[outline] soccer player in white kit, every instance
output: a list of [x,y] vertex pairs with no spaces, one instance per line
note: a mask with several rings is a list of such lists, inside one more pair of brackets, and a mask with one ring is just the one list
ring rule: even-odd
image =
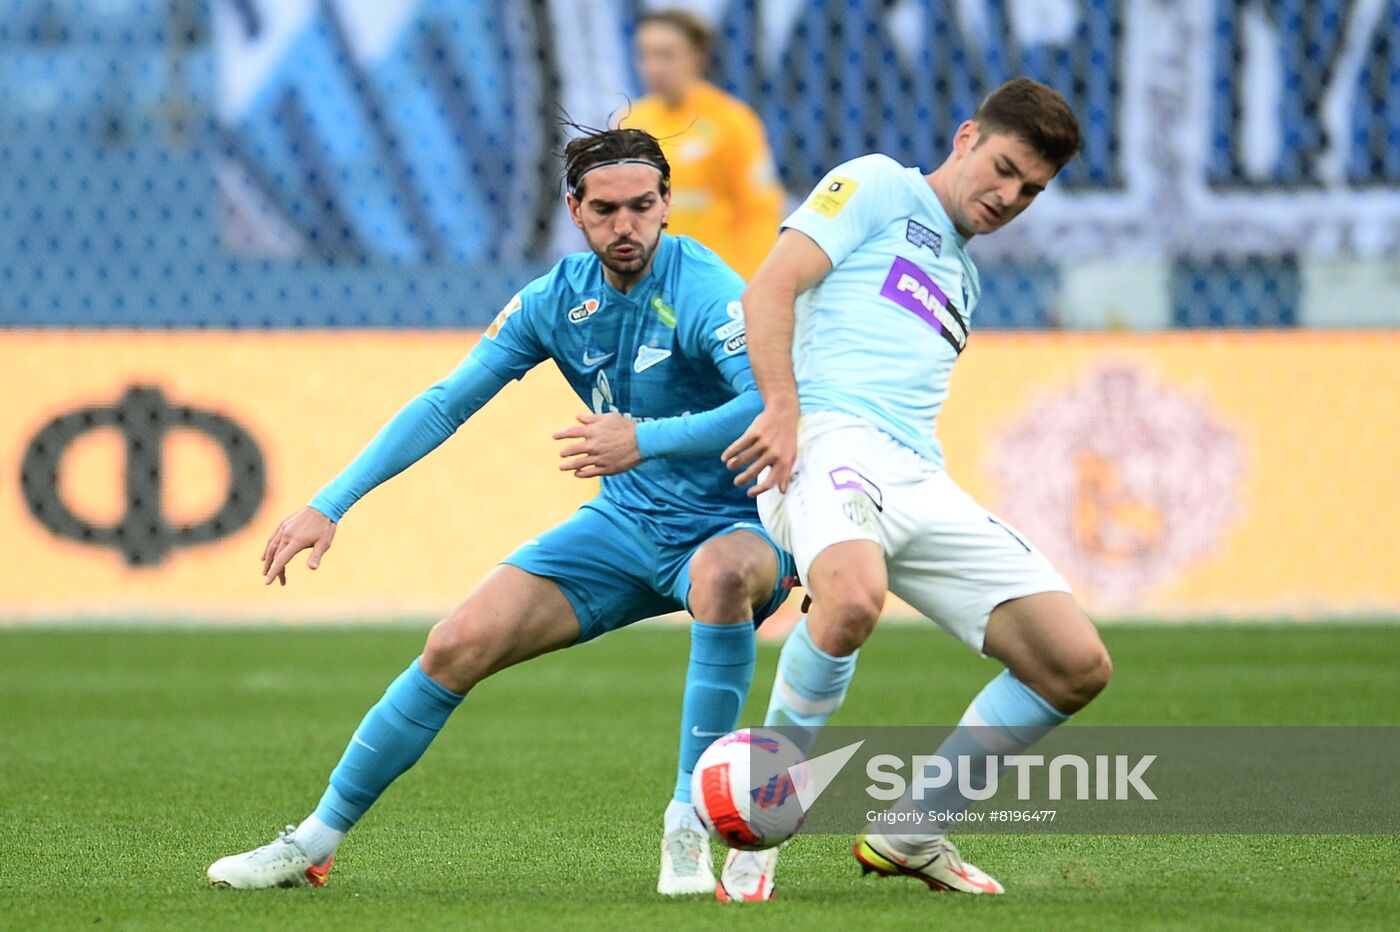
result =
[[[783,648],[766,721],[770,726],[803,726],[811,738],[841,705],[862,643],[866,642],[890,590],[972,648],[1006,666],[976,697],[962,718],[992,754],[1016,754],[1090,702],[1107,684],[1112,665],[1093,624],[1075,602],[1064,579],[1025,537],[974,502],[947,474],[933,428],[981,290],[978,272],[964,249],[971,236],[994,232],[1023,212],[1080,147],[1078,123],[1060,93],[1029,79],[1016,79],[997,89],[957,131],[947,160],[927,177],[884,155],[865,155],[834,168],[786,222],[778,242],[743,295],[750,359],[766,408],[724,455],[740,484],[755,479],[762,521],[778,542],[793,553],[812,606]],[[937,890],[1001,894],[1001,884],[963,859],[942,833],[896,834],[866,830],[852,849],[866,871],[916,877]],[[771,897],[777,849],[730,855],[717,892],[721,899],[762,900]]]

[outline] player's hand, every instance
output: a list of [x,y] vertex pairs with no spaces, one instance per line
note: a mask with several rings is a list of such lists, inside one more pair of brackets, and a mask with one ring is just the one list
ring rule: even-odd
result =
[[619,474],[640,465],[643,461],[636,439],[636,422],[618,413],[577,415],[578,424],[559,431],[553,435],[555,440],[576,440],[580,441],[562,449],[560,455],[565,461],[560,464],[561,470],[574,472],[578,478],[590,478]]
[[748,491],[750,498],[775,487],[785,494],[791,476],[797,453],[797,435],[798,411],[795,406],[791,409],[767,407],[754,420],[746,431],[722,453],[722,459],[730,470],[742,470],[734,481],[735,485],[742,486],[759,479]]
[[285,519],[268,539],[262,556],[265,585],[270,585],[274,578],[278,579],[281,585],[286,586],[286,567],[290,560],[301,551],[311,549],[306,565],[312,570],[317,569],[323,556],[331,546],[337,525],[322,513],[308,506]]

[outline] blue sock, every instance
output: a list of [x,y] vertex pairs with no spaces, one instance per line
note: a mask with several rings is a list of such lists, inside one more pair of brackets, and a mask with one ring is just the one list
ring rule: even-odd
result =
[[[1005,756],[1023,751],[1070,717],[1057,710],[1008,671],[1004,670],[984,687],[965,712],[957,727],[947,737],[935,753],[957,766],[959,755],[969,757],[969,786],[982,790],[1006,768],[1002,767],[995,773],[988,773],[987,755]],[[917,808],[929,812],[937,811],[962,812],[970,803],[959,791],[956,778],[949,785],[926,793],[923,801],[915,802],[908,794],[895,805],[897,809]],[[948,825],[936,825],[919,832],[887,836],[895,848],[907,854],[915,853],[947,829]]]
[[804,755],[808,753],[820,730],[841,706],[854,673],[858,651],[846,657],[833,657],[815,646],[808,630],[807,619],[805,615],[789,636],[782,650],[765,721],[766,726],[786,728]]
[[416,658],[405,671],[391,683],[381,699],[369,711],[361,722],[339,763],[331,774],[330,783],[313,815],[328,826],[341,832],[347,832],[380,796],[393,780],[408,769],[418,760],[464,697],[443,687],[423,672]]
[[717,625],[694,621],[691,626],[691,648],[684,693],[677,779],[672,800],[688,805],[691,801],[691,779],[695,765],[703,751],[717,738],[734,730],[752,681],[755,663],[754,625],[750,620],[728,625]]

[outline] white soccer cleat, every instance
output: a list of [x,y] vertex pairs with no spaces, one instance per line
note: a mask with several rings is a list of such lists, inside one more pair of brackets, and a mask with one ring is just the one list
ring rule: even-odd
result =
[[216,861],[208,868],[207,877],[211,886],[226,889],[259,889],[310,886],[323,887],[334,860],[333,855],[320,865],[314,865],[291,839],[295,826],[288,825],[273,842],[244,853],[227,856]]
[[693,827],[685,826],[666,831],[661,844],[661,865],[657,888],[658,893],[669,896],[677,896],[709,893],[715,889],[716,881],[714,876],[708,834]]
[[875,873],[881,876],[907,876],[921,880],[935,891],[977,894],[1002,894],[1005,890],[1000,883],[975,866],[962,859],[955,845],[942,836],[916,855],[905,855],[892,849],[883,836],[874,834],[861,834],[857,839],[852,850],[864,873]]
[[775,872],[779,849],[776,847],[758,851],[730,850],[722,870],[720,879],[715,888],[716,898],[723,902],[747,903],[768,901],[773,897]]

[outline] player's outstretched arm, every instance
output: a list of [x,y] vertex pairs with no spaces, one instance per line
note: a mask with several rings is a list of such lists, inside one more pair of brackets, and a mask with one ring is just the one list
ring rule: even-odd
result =
[[275,578],[286,585],[286,565],[297,553],[311,548],[308,566],[314,570],[331,543],[338,522],[349,508],[369,491],[411,466],[436,448],[503,387],[509,379],[477,360],[474,353],[447,377],[426,390],[398,412],[347,467],[313,499],[310,505],[283,521],[268,540],[262,556],[265,585]]
[[721,454],[729,469],[741,470],[734,483],[741,486],[756,481],[765,468],[771,471],[748,491],[752,497],[774,486],[785,492],[797,452],[798,392],[792,364],[792,346],[796,297],[819,282],[833,267],[825,252],[807,235],[793,229],[785,230],[743,294],[743,305],[747,324],[749,360],[765,406],[746,431]]

